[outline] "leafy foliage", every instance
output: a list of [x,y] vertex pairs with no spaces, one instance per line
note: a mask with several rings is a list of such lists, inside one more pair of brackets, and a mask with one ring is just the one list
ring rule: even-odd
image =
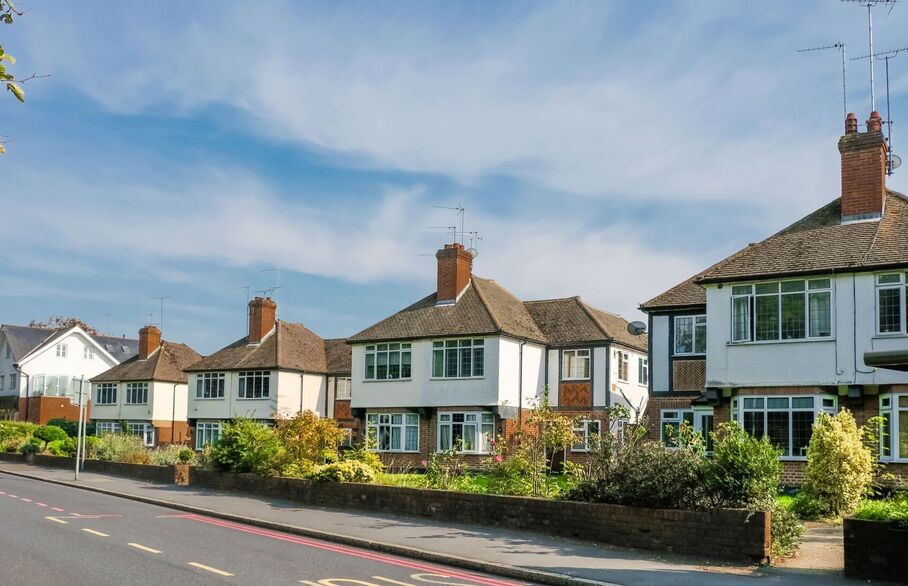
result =
[[379,455],[373,451],[368,450],[365,445],[360,445],[355,448],[347,450],[342,455],[342,460],[349,460],[358,461],[363,463],[371,468],[375,474],[381,474],[385,467]]
[[800,544],[804,531],[804,526],[796,513],[774,502],[769,508],[771,515],[771,540],[772,556],[777,557],[790,557],[796,552]]
[[854,513],[854,517],[859,519],[889,521],[899,521],[908,524],[908,490],[903,490],[886,499],[872,500],[865,501],[858,510]]
[[274,429],[247,418],[237,418],[225,424],[219,440],[212,448],[211,459],[215,467],[234,472],[249,472],[263,474],[270,474],[278,468],[283,457],[283,448],[279,438]]
[[457,480],[465,471],[465,463],[463,458],[456,448],[450,448],[450,449],[432,454],[426,470],[426,479],[428,487],[439,489],[451,489]]
[[29,324],[29,327],[44,328],[49,329],[62,330],[77,326],[90,335],[100,335],[97,330],[79,318],[72,316],[68,317],[61,315],[52,316],[45,321],[32,320]]
[[64,440],[56,440],[48,443],[46,451],[53,455],[59,456],[74,457],[77,455],[77,443],[75,438],[68,437]]
[[842,410],[836,415],[820,414],[813,427],[813,432],[808,446],[802,509],[803,513],[826,517],[839,517],[853,512],[859,507],[863,499],[871,494],[874,466],[872,449],[864,443],[864,433],[858,427],[852,414],[847,410]]
[[310,477],[314,480],[322,481],[345,482],[353,482],[370,483],[374,481],[376,475],[373,469],[363,462],[356,460],[346,460],[344,461],[318,466]]
[[299,462],[304,460],[318,464],[322,464],[339,460],[338,447],[347,435],[338,425],[336,420],[320,417],[310,410],[297,412],[292,418],[279,417],[276,422],[275,432],[283,446],[288,463]]
[[[76,421],[60,418],[54,418],[49,421],[48,425],[56,426],[64,430],[69,437],[78,437],[78,421]],[[94,423],[90,422],[85,425],[85,431],[86,435],[96,435],[96,427]]]
[[93,448],[93,454],[97,459],[102,460],[135,463],[147,463],[148,459],[146,447],[140,437],[132,434],[114,433],[106,433],[96,439],[96,444]]
[[150,464],[165,466],[171,466],[177,464],[191,463],[195,457],[194,451],[180,444],[169,444],[147,451]]
[[706,495],[713,505],[718,506],[740,508],[768,508],[774,504],[780,481],[781,469],[780,455],[767,438],[757,439],[746,432],[738,423],[721,423],[714,434],[714,451],[705,468]]
[[30,438],[32,434],[38,427],[37,425],[29,422],[5,421],[0,421],[0,446],[4,451],[11,452],[17,451],[20,446]]
[[513,451],[511,457],[521,460],[518,467],[528,475],[532,489],[530,494],[537,496],[550,495],[551,483],[547,482],[547,477],[552,471],[549,455],[555,452],[567,450],[576,440],[573,429],[574,420],[552,409],[549,400],[548,386],[544,386],[542,400],[534,405],[526,419],[524,429],[518,434],[516,447]]
[[69,437],[63,429],[52,425],[44,425],[37,428],[31,436],[36,439],[44,442],[43,449],[47,450],[47,446],[50,442],[57,441],[64,441]]

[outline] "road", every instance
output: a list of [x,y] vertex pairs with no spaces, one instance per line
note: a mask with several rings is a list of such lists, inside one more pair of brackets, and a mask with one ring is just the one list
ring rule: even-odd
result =
[[516,586],[524,583],[268,530],[82,490],[12,476],[0,473],[0,584],[9,586],[55,584],[77,585],[168,584],[305,584],[311,586],[425,586],[429,585]]

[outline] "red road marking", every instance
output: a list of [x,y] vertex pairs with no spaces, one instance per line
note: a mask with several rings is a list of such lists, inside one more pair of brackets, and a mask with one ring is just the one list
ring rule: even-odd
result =
[[53,510],[57,512],[65,512],[64,509],[56,507],[51,507],[51,510]]
[[38,502],[34,503],[38,506],[43,507],[47,507],[47,505],[43,503]]
[[6,493],[2,491],[0,491],[0,495],[5,495]]
[[21,497],[20,496],[20,500],[24,501],[29,503],[33,501],[32,500],[27,498]]
[[379,562],[387,564],[434,572],[442,571],[447,576],[468,580],[489,586],[516,586],[520,583],[515,582],[496,580],[439,567],[386,556],[352,548],[320,542],[315,540],[283,534],[267,530],[255,528],[193,514],[185,515],[185,518],[256,535],[289,542]]
[[10,494],[6,495],[9,496],[11,498],[18,498],[17,495]]

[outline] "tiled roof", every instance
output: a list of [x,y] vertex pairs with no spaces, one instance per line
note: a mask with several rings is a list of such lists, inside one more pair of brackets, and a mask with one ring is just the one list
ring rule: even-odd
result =
[[155,381],[181,383],[187,382],[187,376],[183,369],[197,362],[203,357],[187,345],[163,341],[160,348],[145,360],[140,360],[137,355],[92,378],[92,382],[117,381]]
[[345,375],[351,373],[351,357],[352,353],[351,348],[347,343],[346,339],[326,339],[325,344],[327,368],[329,374]]
[[[3,328],[6,333],[13,354],[17,360],[21,360],[24,356],[41,346],[65,335],[70,329],[62,329],[58,330],[46,328],[39,328],[7,324],[3,324]],[[96,335],[90,337],[95,341],[119,362],[121,362],[138,353],[138,340],[125,338]]]
[[613,341],[641,351],[646,351],[647,345],[646,336],[634,336],[627,332],[628,322],[620,316],[600,310],[587,304],[579,297],[533,301],[524,302],[526,307],[548,339],[551,345],[560,346],[601,341]]
[[329,372],[325,341],[302,324],[278,321],[275,330],[263,339],[259,344],[249,345],[245,337],[203,359],[186,369],[192,371],[259,369],[275,369],[325,373]]
[[889,266],[908,265],[908,200],[904,195],[888,190],[883,216],[879,221],[865,221],[842,224],[841,219],[840,197],[763,241],[749,246],[641,305],[644,310],[706,304],[705,291],[701,285],[705,283],[840,271],[867,270]]

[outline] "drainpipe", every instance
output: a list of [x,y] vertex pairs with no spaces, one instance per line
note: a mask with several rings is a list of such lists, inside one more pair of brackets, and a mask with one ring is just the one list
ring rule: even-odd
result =
[[[21,371],[18,362],[12,365],[16,370],[18,374],[18,378],[20,379],[24,376],[26,380],[26,402],[25,417],[25,421],[28,421],[29,401],[30,375]],[[18,387],[17,389],[17,400],[18,398]]]
[[522,421],[523,385],[523,373],[522,369],[523,363],[523,348],[526,342],[527,341],[521,341],[519,345],[519,355],[518,388],[518,431],[522,431]]
[[304,373],[301,372],[299,376],[300,376],[300,403],[298,412],[303,412],[304,396]]
[[172,414],[171,437],[171,444],[175,444],[175,415],[176,393],[176,388],[179,383],[173,383],[172,402]]

